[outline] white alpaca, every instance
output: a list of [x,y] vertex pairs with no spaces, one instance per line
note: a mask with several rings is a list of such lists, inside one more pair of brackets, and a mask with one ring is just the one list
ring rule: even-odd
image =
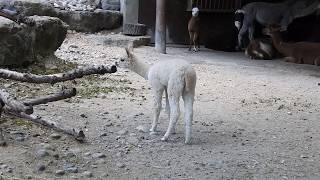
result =
[[126,49],[127,54],[129,58],[121,59],[117,66],[124,68],[127,68],[135,72],[140,75],[144,78],[148,80],[151,86],[154,99],[154,115],[152,124],[150,132],[155,134],[157,126],[162,105],[162,97],[164,90],[166,95],[166,110],[169,116],[170,122],[167,130],[165,134],[160,140],[166,141],[171,133],[175,133],[175,127],[180,114],[180,109],[179,105],[180,97],[182,96],[184,103],[185,111],[184,115],[185,121],[185,143],[189,144],[191,140],[191,130],[193,115],[193,107],[195,91],[196,81],[196,72],[188,62],[182,60],[162,61],[155,64],[151,66],[146,63],[139,61],[135,55],[133,54],[132,50]]

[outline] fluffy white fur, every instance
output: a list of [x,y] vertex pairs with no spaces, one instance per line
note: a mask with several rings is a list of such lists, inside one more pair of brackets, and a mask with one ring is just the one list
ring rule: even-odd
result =
[[180,109],[179,105],[180,97],[182,96],[184,103],[185,111],[184,115],[185,121],[185,143],[189,144],[191,140],[191,129],[193,117],[193,107],[195,91],[196,81],[196,72],[188,62],[182,60],[162,61],[155,64],[151,66],[137,59],[130,49],[126,49],[127,54],[128,58],[120,60],[118,66],[121,67],[130,69],[143,77],[148,80],[151,86],[154,99],[154,115],[152,125],[150,131],[151,133],[155,133],[157,130],[157,126],[162,105],[162,98],[163,92],[165,92],[166,98],[166,112],[168,113],[170,121],[168,128],[165,134],[160,140],[166,141],[171,133],[175,133],[175,127],[180,114]]

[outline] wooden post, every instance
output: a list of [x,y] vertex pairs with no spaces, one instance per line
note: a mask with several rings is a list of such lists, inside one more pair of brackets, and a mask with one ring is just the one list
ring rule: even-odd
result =
[[166,25],[165,8],[166,4],[165,1],[167,0],[156,0],[156,18],[155,37],[155,47],[156,51],[165,54],[166,52]]

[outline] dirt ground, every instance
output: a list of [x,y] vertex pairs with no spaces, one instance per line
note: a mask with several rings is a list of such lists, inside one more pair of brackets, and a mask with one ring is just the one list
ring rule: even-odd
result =
[[[81,144],[71,137],[60,133],[60,139],[55,131],[13,117],[2,117],[2,125],[9,145],[1,147],[0,160],[0,168],[2,179],[140,179],[196,179],[312,179],[320,179],[319,109],[320,105],[319,92],[320,72],[318,67],[307,65],[297,65],[276,60],[272,61],[254,61],[245,57],[243,53],[226,53],[203,49],[199,53],[188,52],[186,48],[169,48],[166,55],[156,53],[153,47],[141,47],[134,50],[138,57],[150,63],[165,60],[184,59],[193,64],[198,76],[194,109],[192,145],[184,145],[183,105],[181,115],[177,128],[177,134],[172,135],[167,143],[160,140],[168,125],[167,116],[163,111],[160,116],[159,135],[151,135],[147,132],[150,127],[152,115],[152,97],[147,81],[136,74],[127,70],[121,69],[115,74],[88,77],[78,80],[76,84],[64,83],[68,86],[78,87],[78,95],[72,99],[35,107],[35,112],[43,117],[77,128],[83,128],[87,136],[86,142]],[[117,47],[107,47],[95,42],[91,34],[68,34],[67,39],[56,54],[60,58],[80,64],[107,64],[114,63],[112,57],[120,57],[125,55],[124,49]],[[28,98],[55,91],[62,85],[35,85],[1,80],[3,86],[18,94],[21,99]],[[48,63],[46,69],[61,69],[60,66]]]

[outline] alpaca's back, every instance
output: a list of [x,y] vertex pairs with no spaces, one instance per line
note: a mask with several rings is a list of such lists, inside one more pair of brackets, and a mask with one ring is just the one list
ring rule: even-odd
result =
[[167,87],[170,82],[174,84],[179,84],[183,83],[183,86],[185,86],[187,82],[190,85],[195,84],[196,76],[195,70],[192,67],[189,63],[183,60],[170,60],[168,61],[162,61],[155,64],[151,67],[148,74],[148,78],[151,85],[158,84]]

